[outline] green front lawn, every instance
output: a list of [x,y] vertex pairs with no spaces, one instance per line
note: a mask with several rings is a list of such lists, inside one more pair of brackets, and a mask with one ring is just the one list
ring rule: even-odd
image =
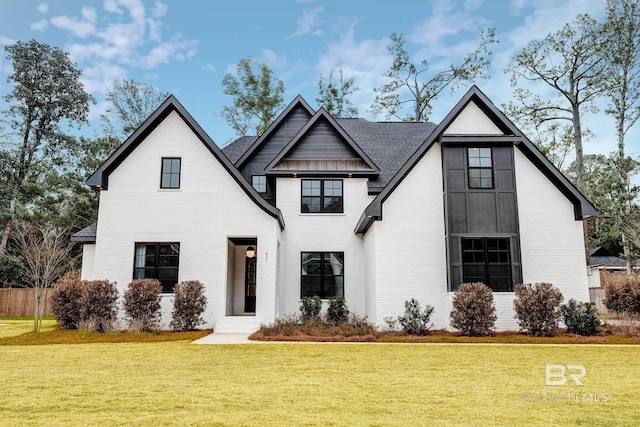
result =
[[[516,426],[545,425],[636,425],[640,416],[638,397],[640,370],[640,346],[571,345],[429,344],[337,344],[298,343],[292,344],[196,345],[180,341],[156,343],[63,344],[31,346],[0,345],[2,397],[0,401],[1,425],[187,425],[191,426],[238,425],[278,426],[291,425],[399,425],[505,425]],[[545,386],[545,364],[585,365],[584,385]]]

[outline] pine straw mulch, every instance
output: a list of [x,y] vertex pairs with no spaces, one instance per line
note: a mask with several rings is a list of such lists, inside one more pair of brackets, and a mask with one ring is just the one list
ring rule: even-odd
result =
[[514,331],[496,332],[489,336],[483,337],[474,337],[462,336],[458,333],[445,330],[432,330],[425,336],[412,335],[396,332],[380,332],[361,335],[342,335],[337,332],[333,335],[316,334],[312,331],[296,331],[291,334],[273,334],[265,335],[261,329],[250,336],[249,340],[264,341],[303,342],[367,342],[390,343],[490,343],[513,344],[640,344],[640,335],[628,336],[619,332],[613,325],[603,325],[603,331],[597,335],[583,337],[560,330],[557,335],[549,337],[537,337]]

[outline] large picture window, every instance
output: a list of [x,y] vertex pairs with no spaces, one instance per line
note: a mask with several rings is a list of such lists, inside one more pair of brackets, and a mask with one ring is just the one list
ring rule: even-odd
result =
[[301,297],[311,297],[316,295],[322,298],[327,298],[339,296],[344,296],[344,253],[340,252],[303,252],[301,255]]
[[489,189],[493,188],[493,171],[492,152],[491,148],[477,148],[468,148],[468,176],[469,188],[482,188]]
[[342,180],[318,180],[304,179],[302,182],[302,202],[301,211],[305,213],[343,213],[343,184]]
[[181,158],[162,158],[161,185],[160,187],[164,189],[180,189]]
[[461,238],[462,252],[463,278],[463,283],[478,282],[482,282],[496,292],[512,292],[510,251],[508,238]]
[[150,278],[157,279],[162,283],[163,293],[172,293],[174,285],[178,282],[180,243],[135,243],[135,261],[133,278],[136,279]]

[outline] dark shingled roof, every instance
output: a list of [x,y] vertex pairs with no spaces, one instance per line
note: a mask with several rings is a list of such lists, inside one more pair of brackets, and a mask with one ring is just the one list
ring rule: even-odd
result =
[[89,243],[95,243],[96,239],[97,223],[94,223],[77,232],[71,236],[71,241]]
[[[374,163],[380,170],[379,178],[375,181],[369,181],[369,192],[378,193],[390,180],[437,126],[433,123],[397,122],[371,122],[363,118],[349,119],[343,118],[335,120],[343,129]],[[246,150],[250,148],[257,137],[253,136],[244,136],[225,146],[222,150],[233,163],[237,162]]]
[[337,119],[338,124],[343,128],[380,169],[380,174],[378,180],[369,182],[369,192],[376,193],[381,191],[435,128],[437,124],[431,123],[401,122],[372,122],[359,118],[357,119]]
[[251,146],[255,142],[258,137],[256,136],[242,136],[236,140],[231,142],[223,147],[222,148],[223,153],[228,157],[231,162],[235,164],[240,158]]
[[[593,248],[589,250],[590,258],[590,266],[593,267],[597,266],[610,267],[618,267],[622,268],[626,267],[626,261],[622,258],[619,257],[612,254],[606,249],[600,246],[599,247]],[[636,260],[636,266],[640,266],[640,260]]]

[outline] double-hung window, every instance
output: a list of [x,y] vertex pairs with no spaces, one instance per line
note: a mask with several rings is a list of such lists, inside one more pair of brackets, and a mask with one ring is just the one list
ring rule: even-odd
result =
[[162,158],[161,183],[159,188],[166,189],[180,189],[181,158]]
[[344,253],[340,252],[303,252],[301,255],[301,297],[311,297],[316,295],[322,298],[329,298],[339,296],[344,296]]
[[324,179],[326,180],[303,179],[302,184],[301,211],[304,213],[343,213],[343,184],[342,180]]
[[491,148],[483,147],[485,148],[471,147],[468,150],[468,178],[469,188],[492,189],[494,185],[493,180],[493,169],[492,152]]
[[463,283],[482,282],[494,291],[501,292],[512,292],[510,248],[509,243],[509,238],[461,238],[462,253]]
[[172,293],[174,285],[178,282],[180,243],[175,242],[173,243],[135,243],[134,273],[132,278],[137,279],[151,278],[159,280],[162,285],[162,293]]

